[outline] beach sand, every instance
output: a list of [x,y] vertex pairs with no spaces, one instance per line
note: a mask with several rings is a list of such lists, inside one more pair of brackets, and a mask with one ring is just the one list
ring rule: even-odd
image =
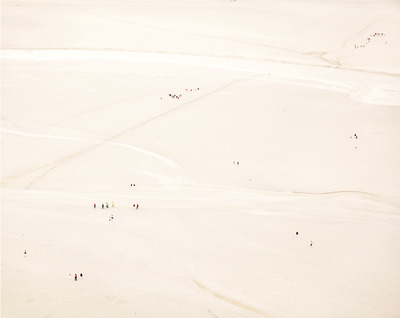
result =
[[1,140],[1,316],[5,318],[80,317],[197,317],[400,318],[400,59],[400,7],[397,1],[183,1],[11,1],[2,1]]

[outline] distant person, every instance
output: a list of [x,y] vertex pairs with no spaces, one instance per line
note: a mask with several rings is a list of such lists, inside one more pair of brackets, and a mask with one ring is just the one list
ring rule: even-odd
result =
[[96,208],[96,203],[94,203],[94,208]]
[[296,235],[298,235],[298,232],[296,230]]
[[313,242],[311,240],[310,242],[310,247],[314,246],[313,245]]
[[80,278],[83,279],[83,275],[84,274],[80,273]]
[[25,249],[24,251],[24,255],[26,258],[27,254],[27,251]]
[[136,204],[136,209],[140,208],[139,207],[139,204]]
[[104,202],[102,205],[102,209],[104,209]]
[[77,281],[77,274],[75,272],[75,281]]

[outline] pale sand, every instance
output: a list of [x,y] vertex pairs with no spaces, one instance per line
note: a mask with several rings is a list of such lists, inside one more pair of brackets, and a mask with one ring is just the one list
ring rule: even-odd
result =
[[[105,2],[85,1],[2,1],[2,141],[2,235],[2,318],[34,317],[209,317],[400,318],[400,61],[400,18],[398,1],[173,1],[133,1]],[[100,204],[108,202],[111,208],[102,210]],[[68,276],[85,275],[76,282]]]

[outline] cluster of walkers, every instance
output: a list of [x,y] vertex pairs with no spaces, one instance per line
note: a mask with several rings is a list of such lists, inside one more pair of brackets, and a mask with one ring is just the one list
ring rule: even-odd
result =
[[187,92],[191,91],[190,92],[194,91],[198,91],[201,89],[198,88],[194,88],[196,89],[186,89]]
[[174,94],[169,94],[169,97],[178,99],[182,97],[182,94],[178,95]]
[[[358,139],[358,135],[356,134],[352,135],[354,136],[350,136],[350,138],[354,138],[353,137],[357,140]],[[355,146],[355,149],[357,149],[357,146]]]
[[386,36],[385,33],[381,32],[376,32],[372,34],[371,33],[370,37],[385,37]]
[[[386,34],[382,32],[376,32],[372,34],[366,39],[366,43],[364,44],[358,44],[360,45],[355,44],[354,47],[355,49],[360,48],[365,48],[368,43],[372,43],[371,42],[373,38],[384,37],[386,36]],[[385,41],[385,44],[387,44],[387,41]]]
[[[310,247],[314,246],[313,245],[313,241],[311,240],[309,244]],[[296,236],[300,235],[299,234],[298,230],[297,232],[296,230]]]
[[[75,273],[74,278],[75,282],[76,281],[78,280],[78,275],[79,274]],[[83,279],[83,275],[81,272],[79,275],[80,279]],[[69,275],[69,279],[72,279],[72,275],[70,273]]]
[[[102,209],[107,208],[109,208],[109,205],[107,201],[105,204],[103,202],[101,206]],[[112,202],[112,208],[113,208],[115,207],[114,202]],[[97,206],[95,202],[94,204],[94,208],[97,208]]]
[[[168,97],[175,99],[179,99],[182,98],[182,94],[174,94],[170,93],[169,92]],[[199,88],[192,88],[190,89],[185,89],[185,92],[189,92],[198,91],[201,89]],[[162,100],[162,97],[161,98]]]
[[[109,204],[107,202],[106,204],[102,204],[102,209],[107,208],[109,208]],[[134,208],[138,209],[139,208],[139,204],[138,203],[134,203],[133,205],[133,209]],[[94,208],[98,207],[97,206],[95,202],[94,204]],[[112,204],[112,208],[116,207],[115,206],[113,202]]]

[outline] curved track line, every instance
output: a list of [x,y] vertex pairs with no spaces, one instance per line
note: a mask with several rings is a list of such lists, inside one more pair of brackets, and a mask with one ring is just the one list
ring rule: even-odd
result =
[[197,287],[206,292],[219,299],[229,303],[235,306],[246,310],[261,316],[264,317],[271,317],[270,315],[258,309],[242,303],[240,302],[220,294],[210,289],[199,282],[193,279],[191,279],[196,285]]
[[[7,177],[2,182],[2,184],[6,184],[14,179],[16,179],[26,174],[43,169],[48,168],[44,173],[39,176],[29,184],[26,188],[27,189],[31,188],[36,179],[41,178],[46,174],[50,172],[64,163],[72,159],[96,148],[102,145],[107,144],[124,148],[130,149],[144,154],[162,162],[166,165],[172,168],[177,168],[178,166],[174,161],[168,158],[158,154],[129,144],[119,143],[107,140],[101,140],[96,142],[96,144],[89,147],[82,151],[68,155],[61,159],[55,162],[37,167],[29,170],[25,171],[13,176]],[[6,129],[2,131],[5,133],[19,135],[29,137],[37,138],[56,139],[70,141],[77,141],[79,142],[92,143],[88,140],[83,140],[83,139],[58,136],[47,135],[30,133],[19,132]]]
[[[105,144],[110,144],[114,140],[143,126],[160,118],[178,110],[186,106],[199,100],[209,96],[215,93],[239,82],[246,79],[241,79],[229,83],[222,86],[206,94],[187,102],[177,106],[167,111],[157,115],[135,126],[114,135],[107,139],[101,141],[97,144],[88,147],[80,151],[73,153],[62,158],[54,162],[36,167],[31,169],[6,178],[2,183],[3,185],[6,184],[12,180],[21,177],[27,173],[31,173],[39,170],[46,169],[43,173],[33,179],[24,189],[30,189],[44,177],[48,174],[59,167],[72,160],[76,159],[89,152]],[[168,159],[168,165],[172,166],[171,165],[172,160]],[[160,155],[156,155],[160,157],[166,158]],[[152,152],[146,152],[147,154]]]
[[141,127],[170,114],[188,105],[198,101],[227,88],[237,83],[247,80],[247,78],[243,79],[241,79],[230,82],[212,91],[191,100],[175,107],[165,112],[155,116],[141,123],[140,123],[133,127],[119,133],[111,137],[110,139],[115,139],[123,135],[131,132]]

